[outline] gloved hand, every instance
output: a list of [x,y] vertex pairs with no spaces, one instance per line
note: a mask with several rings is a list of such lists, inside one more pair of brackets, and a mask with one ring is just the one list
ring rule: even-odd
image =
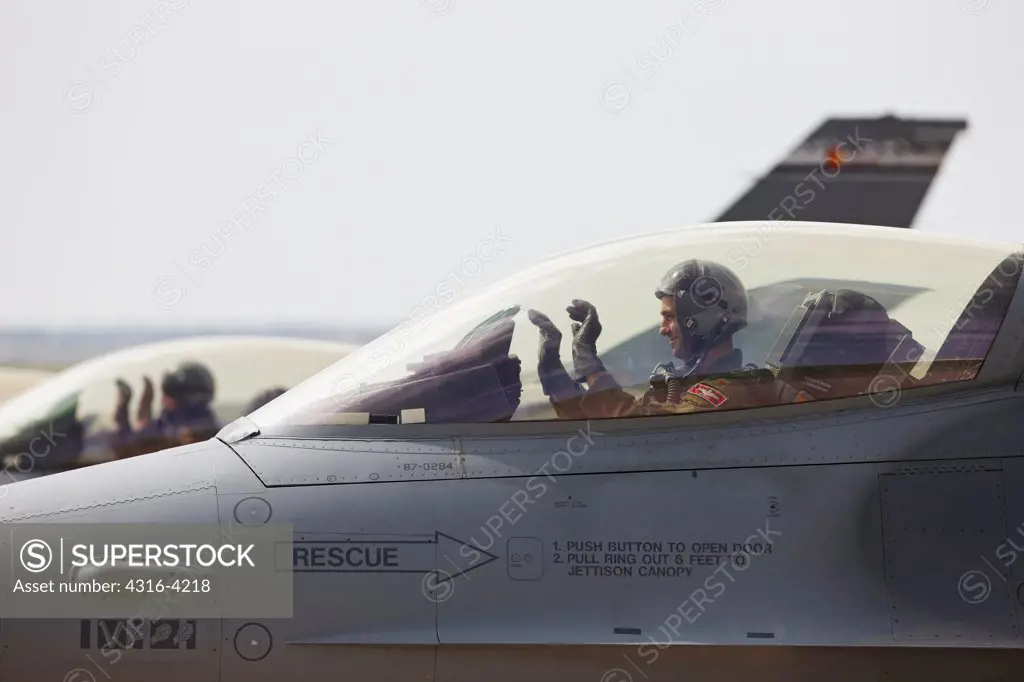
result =
[[602,330],[595,307],[587,301],[579,299],[573,299],[572,303],[566,309],[574,323],[572,324],[573,340],[572,347],[573,353],[574,371],[577,381],[584,381],[591,374],[605,371],[603,364],[597,355],[596,342]]
[[129,421],[128,412],[128,408],[132,395],[132,391],[129,384],[121,378],[117,378],[115,382],[117,393],[114,418],[118,433],[122,435],[130,434],[132,429]]
[[152,406],[154,394],[154,389],[152,381],[148,376],[144,376],[143,380],[144,386],[140,397],[137,414],[137,423],[141,429],[149,426],[152,420]]
[[115,384],[118,392],[116,406],[116,410],[120,411],[121,410],[126,409],[131,399],[132,391],[130,385],[122,378],[117,378]]
[[560,349],[562,335],[560,331],[548,317],[536,310],[530,309],[528,313],[528,319],[539,328],[540,340],[538,351],[538,368],[542,371],[549,371],[561,366]]
[[560,348],[562,333],[546,315],[530,308],[528,312],[528,319],[539,328],[540,336],[540,341],[538,349],[538,373],[544,394],[557,401],[563,401],[581,394],[581,389],[570,377],[563,366],[560,356]]

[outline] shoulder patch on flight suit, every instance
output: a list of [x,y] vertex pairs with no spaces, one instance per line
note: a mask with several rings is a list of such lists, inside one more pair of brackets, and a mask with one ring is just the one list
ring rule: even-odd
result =
[[688,389],[687,393],[699,397],[713,407],[718,407],[728,400],[726,396],[715,388],[705,383],[697,383]]

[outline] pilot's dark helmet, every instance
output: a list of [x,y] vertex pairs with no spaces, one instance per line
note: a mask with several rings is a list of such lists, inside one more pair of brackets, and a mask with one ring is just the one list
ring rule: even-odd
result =
[[698,352],[706,351],[720,341],[728,338],[747,325],[748,297],[745,287],[732,270],[716,262],[696,259],[688,259],[675,265],[665,274],[654,293],[660,299],[671,295],[675,302],[675,312],[681,332],[691,340]]
[[197,362],[184,362],[173,372],[165,373],[162,383],[162,390],[165,395],[174,399],[176,403],[184,407],[205,407],[213,400],[215,391],[215,384],[213,375],[205,365]]
[[285,393],[287,389],[283,387],[276,387],[264,391],[257,395],[246,407],[244,414],[248,415]]

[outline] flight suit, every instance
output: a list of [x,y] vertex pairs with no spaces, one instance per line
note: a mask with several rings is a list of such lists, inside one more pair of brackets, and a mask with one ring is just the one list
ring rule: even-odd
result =
[[619,418],[677,414],[724,409],[737,409],[766,406],[778,404],[778,392],[774,375],[769,370],[742,367],[742,352],[737,349],[721,358],[701,374],[684,380],[678,402],[666,402],[650,388],[640,400],[620,387],[608,373],[602,373],[579,400],[578,408],[585,418]]
[[586,416],[582,409],[581,404],[584,394],[580,386],[573,381],[564,370],[559,366],[560,371],[540,372],[543,389],[557,416],[561,420],[585,420]]

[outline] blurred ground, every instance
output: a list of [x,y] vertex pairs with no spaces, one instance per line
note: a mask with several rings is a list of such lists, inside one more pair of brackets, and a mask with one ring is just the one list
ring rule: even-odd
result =
[[42,370],[11,367],[0,367],[0,402],[5,401],[41,381],[53,373]]

